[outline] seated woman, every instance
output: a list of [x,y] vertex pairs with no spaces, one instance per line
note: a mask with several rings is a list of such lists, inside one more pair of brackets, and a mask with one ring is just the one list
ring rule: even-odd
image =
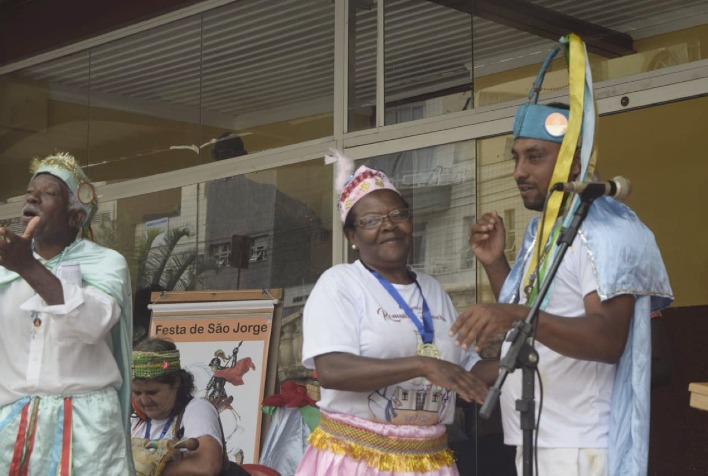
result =
[[[158,440],[172,439],[177,440],[193,438],[199,441],[198,449],[175,452],[160,474],[164,476],[187,475],[202,475],[215,476],[220,474],[224,463],[222,431],[217,410],[209,400],[191,396],[195,389],[193,375],[181,368],[178,350],[173,342],[157,339],[148,339],[136,345],[133,350],[132,381],[132,400],[134,414],[131,420],[131,435],[133,439]],[[134,443],[134,456],[137,462],[140,458],[136,454],[136,447]]]

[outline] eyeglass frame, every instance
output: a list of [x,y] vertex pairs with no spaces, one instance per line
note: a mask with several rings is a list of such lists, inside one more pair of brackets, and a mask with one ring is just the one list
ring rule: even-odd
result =
[[[378,214],[368,214],[361,217],[356,221],[356,226],[366,229],[374,229],[381,226],[386,218],[388,218],[389,222],[393,224],[409,222],[412,218],[412,213],[410,208],[405,207],[403,208],[397,208],[384,215]],[[369,226],[364,225],[361,221],[368,217],[377,218],[376,223]],[[404,212],[404,216],[399,215]]]

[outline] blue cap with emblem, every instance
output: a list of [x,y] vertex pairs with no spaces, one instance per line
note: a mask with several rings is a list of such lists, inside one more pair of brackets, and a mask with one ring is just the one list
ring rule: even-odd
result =
[[553,59],[561,48],[560,44],[550,52],[543,64],[529,92],[527,103],[519,106],[516,113],[512,132],[514,139],[523,138],[536,139],[558,143],[562,143],[568,127],[570,113],[569,108],[563,108],[537,104],[543,81]]
[[531,103],[527,103],[518,108],[516,114],[513,129],[513,139],[524,138],[536,139],[558,143],[562,143],[567,130],[570,110],[561,108]]

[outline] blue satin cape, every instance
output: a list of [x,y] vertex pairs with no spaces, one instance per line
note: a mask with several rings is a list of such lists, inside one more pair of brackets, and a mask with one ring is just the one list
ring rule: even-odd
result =
[[[625,350],[617,366],[612,395],[608,442],[609,476],[638,476],[647,474],[649,433],[651,356],[650,312],[669,307],[673,297],[666,270],[653,234],[629,207],[609,197],[601,197],[593,202],[578,234],[586,245],[597,282],[597,293],[602,301],[624,294],[633,294],[636,299],[633,317]],[[535,217],[528,225],[517,260],[501,289],[499,303],[517,303],[525,264],[532,254],[539,218]],[[554,291],[551,285],[549,294]]]

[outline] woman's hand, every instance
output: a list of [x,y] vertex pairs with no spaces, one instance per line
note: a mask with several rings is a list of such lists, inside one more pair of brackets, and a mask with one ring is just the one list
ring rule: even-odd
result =
[[419,377],[424,377],[433,384],[454,391],[467,401],[476,401],[482,403],[486,397],[487,387],[477,376],[471,374],[459,365],[443,360],[428,357],[414,356],[391,359],[376,359],[341,353],[331,353],[316,357],[315,361],[320,385],[327,388],[350,391],[371,391]]
[[454,392],[466,401],[470,402],[475,401],[481,404],[485,401],[487,394],[488,388],[486,384],[476,376],[467,371],[461,366],[443,360],[427,357],[420,357],[425,360],[425,378],[435,385],[445,388]]

